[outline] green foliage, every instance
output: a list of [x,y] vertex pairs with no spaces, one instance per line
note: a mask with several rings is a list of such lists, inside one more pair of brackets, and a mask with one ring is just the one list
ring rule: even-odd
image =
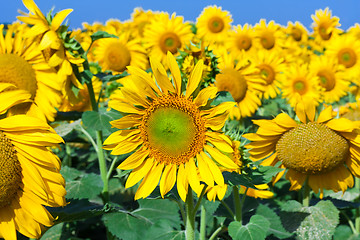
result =
[[90,131],[102,131],[105,136],[117,131],[117,129],[111,127],[111,126],[110,122],[114,120],[118,119],[122,117],[120,113],[115,110],[112,110],[108,111],[104,108],[99,108],[99,112],[93,111],[88,111],[83,113],[82,118],[83,123],[86,129]]
[[116,35],[110,34],[104,31],[98,31],[94,33],[90,36],[92,41],[93,42],[99,39],[104,38],[119,38]]
[[99,175],[94,173],[85,173],[80,171],[73,168],[68,167],[64,166],[61,171],[66,181],[66,189],[67,193],[66,197],[69,199],[90,199],[94,198],[100,194],[103,186],[103,184]]
[[339,210],[333,205],[331,201],[320,201],[314,206],[308,207],[304,207],[299,203],[293,200],[287,202],[282,205],[282,214],[280,214],[283,224],[286,229],[291,232],[295,232],[298,237],[302,239],[331,239],[335,231],[336,227],[339,223]]
[[287,231],[286,231],[281,222],[281,220],[279,216],[269,207],[265,205],[261,204],[260,204],[258,208],[256,210],[256,214],[264,217],[270,222],[270,226],[268,230],[268,235],[271,234],[280,239],[288,238],[292,236],[294,234],[292,234]]
[[236,221],[231,222],[228,228],[229,234],[234,240],[258,240],[265,239],[267,231],[268,231],[270,226],[270,222],[264,217],[260,215],[253,215],[251,218],[249,223],[245,225],[241,225],[241,223]]
[[109,231],[115,236],[121,239],[131,239],[135,240],[152,239],[184,239],[184,235],[180,228],[180,218],[177,204],[167,199],[160,199],[154,200],[144,199],[139,201],[139,208],[127,214],[128,213],[119,212],[107,214],[103,216],[103,220]]

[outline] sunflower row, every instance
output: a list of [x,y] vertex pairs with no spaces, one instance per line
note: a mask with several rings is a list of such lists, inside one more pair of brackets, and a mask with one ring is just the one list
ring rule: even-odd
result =
[[[45,228],[53,224],[54,219],[44,206],[54,207],[65,206],[65,182],[59,172],[61,161],[50,149],[63,141],[49,125],[55,121],[60,113],[74,111],[81,112],[109,107],[123,113],[122,117],[110,123],[119,130],[109,135],[103,143],[105,150],[110,150],[112,155],[129,155],[117,168],[131,171],[126,181],[126,189],[139,184],[134,199],[147,198],[158,185],[163,199],[175,186],[179,196],[185,203],[193,191],[200,197],[207,193],[208,200],[223,199],[227,188],[222,173],[226,171],[241,173],[243,169],[241,143],[245,138],[251,141],[246,147],[252,161],[262,160],[263,166],[277,166],[283,169],[274,179],[275,184],[284,174],[291,183],[291,190],[299,190],[306,183],[322,197],[324,189],[343,191],[354,186],[354,177],[360,177],[360,152],[359,123],[348,119],[353,111],[339,106],[352,100],[351,108],[357,109],[359,77],[359,49],[360,28],[358,24],[346,31],[340,29],[339,19],[331,15],[329,9],[315,11],[312,34],[298,22],[283,26],[263,19],[256,25],[233,25],[230,13],[217,6],[206,7],[195,22],[185,22],[183,17],[172,14],[135,9],[129,21],[110,20],[104,24],[84,24],[82,29],[70,30],[63,23],[72,10],[63,10],[53,15],[44,15],[33,0],[22,0],[29,12],[17,17],[21,22],[0,26],[0,97],[4,100],[0,107],[1,166],[0,175],[0,237],[16,240],[16,231],[31,238],[39,238]],[[248,117],[265,117],[261,113],[266,104],[280,99],[297,113],[295,119],[283,112],[270,120],[252,120],[259,127],[255,133],[247,132],[238,138],[231,138],[222,131],[230,118],[239,122]],[[240,186],[241,191],[251,196],[266,198],[273,196],[265,183],[251,189]],[[210,103],[223,91],[229,92],[233,100],[216,105]],[[326,109],[318,112],[322,104],[326,104]],[[345,112],[345,118],[334,117]],[[336,113],[329,104],[338,108]]]

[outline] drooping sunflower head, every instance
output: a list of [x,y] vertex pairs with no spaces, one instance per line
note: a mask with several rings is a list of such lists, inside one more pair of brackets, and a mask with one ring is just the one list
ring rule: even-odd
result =
[[196,23],[197,31],[197,36],[202,39],[206,42],[213,42],[217,43],[224,42],[228,33],[231,28],[231,22],[233,21],[231,15],[228,11],[222,10],[222,8],[214,5],[215,6],[209,6],[204,8],[202,12],[197,19]]
[[191,30],[191,26],[188,22],[184,22],[182,16],[176,16],[174,12],[170,17],[168,13],[160,13],[154,17],[150,24],[147,25],[144,31],[144,40],[143,38],[144,46],[149,50],[149,56],[159,58],[164,65],[166,64],[166,58],[167,52],[171,52],[173,55],[177,55],[180,53],[177,51],[184,49],[185,45],[189,44],[189,43],[193,36],[193,34]]
[[178,65],[172,54],[168,52],[167,59],[172,78],[171,82],[163,65],[154,58],[150,58],[151,68],[154,75],[154,79],[147,73],[137,68],[127,67],[131,75],[133,84],[125,85],[121,88],[121,95],[113,96],[108,105],[121,112],[129,113],[123,118],[110,122],[113,126],[121,130],[112,134],[104,143],[106,149],[112,150],[112,154],[118,155],[135,151],[132,155],[125,160],[118,168],[123,169],[133,169],[126,183],[126,187],[130,187],[143,179],[134,198],[145,198],[153,191],[159,181],[161,195],[163,196],[177,183],[178,194],[185,201],[189,184],[196,193],[201,193],[200,178],[205,180],[208,185],[223,184],[223,180],[218,164],[228,168],[237,168],[232,160],[221,152],[232,152],[231,143],[220,131],[227,118],[228,111],[235,103],[225,103],[213,108],[202,109],[207,105],[208,100],[216,96],[217,91],[216,87],[208,87],[199,91],[199,85],[201,80],[203,65],[202,59],[198,62],[188,79],[186,89],[182,88],[183,83]]
[[56,114],[56,108],[60,105],[62,84],[56,73],[55,69],[49,67],[38,48],[37,43],[23,37],[28,28],[24,25],[10,26],[7,31],[4,37],[3,32],[3,25],[0,25],[0,94],[4,100],[0,112],[2,114],[9,110],[9,114],[22,114],[27,113],[34,116],[40,117],[49,121],[53,121]]
[[[315,112],[315,106],[300,100],[296,109],[296,113],[301,122],[297,122],[284,113],[279,114],[274,120],[258,120],[253,122],[260,126],[256,133],[245,134],[244,137],[253,141],[245,147],[250,149],[251,159],[256,160],[263,160],[262,165],[269,165],[273,166],[280,161],[280,167],[287,171],[286,178],[290,180],[291,184],[290,190],[299,190],[305,182],[317,193],[326,189],[331,189],[335,191],[345,191],[348,187],[352,187],[354,182],[352,175],[359,176],[359,168],[357,164],[358,152],[356,145],[358,144],[358,133],[359,123],[343,118],[333,119],[332,109],[331,105],[317,115]],[[276,177],[275,182],[281,178],[285,171],[283,171]]]

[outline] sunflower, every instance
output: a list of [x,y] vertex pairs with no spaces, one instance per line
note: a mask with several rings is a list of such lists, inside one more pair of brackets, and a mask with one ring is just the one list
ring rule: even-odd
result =
[[346,80],[346,75],[344,71],[344,67],[336,63],[335,59],[322,55],[323,56],[318,56],[314,55],[309,65],[309,70],[313,72],[318,78],[318,82],[323,89],[322,94],[322,98],[326,103],[330,104],[339,101],[341,97],[345,96],[350,89],[350,81]]
[[219,62],[218,66],[221,72],[215,76],[215,85],[219,91],[229,91],[236,103],[236,106],[231,109],[230,114],[230,118],[234,118],[238,119],[250,116],[256,111],[261,104],[260,94],[265,91],[265,80],[261,79],[256,73],[257,71],[254,65],[249,62],[247,58],[235,61],[235,57],[231,54],[223,53],[219,56]]
[[282,97],[287,99],[288,102],[293,108],[296,104],[298,99],[300,99],[295,96],[299,95],[303,98],[306,98],[314,102],[314,105],[318,105],[321,96],[320,94],[323,89],[318,83],[316,75],[308,70],[308,64],[301,64],[303,65],[295,64],[291,64],[288,68],[284,75],[282,86]]
[[336,59],[337,63],[343,65],[345,68],[348,78],[358,85],[360,84],[359,78],[360,76],[360,42],[352,35],[348,34],[345,34],[335,37],[327,44],[327,48],[325,54],[332,58]]
[[[256,198],[272,198],[274,194],[270,191],[268,189],[268,185],[266,184],[261,184],[259,185],[255,185],[256,188],[248,188],[240,185],[239,193]],[[241,154],[239,150],[240,145],[240,141],[232,141],[232,145],[233,151],[230,157],[234,162],[237,166],[237,168],[235,169],[230,169],[220,168],[222,172],[226,171],[231,172],[236,172],[240,174],[241,174],[242,165]],[[215,201],[216,197],[221,200],[225,195],[227,190],[228,185],[226,184],[222,185],[208,186],[206,189],[207,197],[209,201]],[[206,183],[206,179],[202,180]]]
[[129,114],[119,119],[111,122],[112,126],[121,129],[108,137],[104,143],[105,149],[112,150],[111,154],[118,155],[133,152],[118,168],[125,170],[133,169],[124,186],[128,189],[143,179],[135,195],[135,199],[145,198],[153,191],[160,181],[160,191],[162,198],[177,182],[177,189],[181,199],[185,201],[189,185],[199,195],[202,190],[197,172],[206,177],[208,185],[214,185],[214,182],[220,185],[224,185],[224,180],[220,170],[218,164],[228,168],[233,168],[237,167],[231,159],[221,152],[233,152],[230,140],[220,131],[227,118],[227,112],[234,104],[230,102],[224,103],[217,106],[204,109],[208,101],[216,96],[216,87],[205,88],[198,93],[198,89],[202,73],[203,63],[200,59],[188,80],[185,93],[183,93],[180,71],[173,55],[169,51],[167,59],[171,71],[174,85],[169,79],[164,67],[154,58],[150,58],[151,66],[156,82],[146,72],[135,67],[127,67],[135,84],[122,86],[121,91],[124,98],[114,98],[109,102],[109,106],[117,110]]
[[261,19],[259,23],[256,24],[254,28],[255,32],[255,37],[257,46],[267,50],[273,50],[280,51],[284,41],[285,35],[281,30],[281,26],[280,25],[275,23],[273,20],[268,23],[267,24],[265,19]]
[[0,114],[4,114],[10,108],[9,114],[27,113],[52,122],[57,113],[56,108],[61,104],[61,94],[62,84],[57,75],[55,69],[49,67],[38,48],[37,43],[23,38],[28,26],[17,24],[9,27],[4,37],[2,24],[0,27],[0,98],[3,99],[0,110]]
[[121,73],[126,70],[126,66],[134,66],[143,69],[147,67],[148,62],[145,50],[141,45],[138,39],[130,40],[130,36],[126,33],[122,33],[116,38],[104,38],[97,40],[97,46],[94,52],[94,61],[97,61],[102,68],[103,71],[107,70],[111,70],[115,73]]
[[141,7],[136,7],[131,15],[131,22],[130,24],[131,30],[135,38],[143,38],[144,36],[144,30],[147,25],[150,24],[155,15],[159,14],[159,12],[153,12],[150,10],[144,11]]
[[55,146],[64,141],[55,132],[51,127],[39,119],[24,115],[17,115],[9,117],[0,120],[0,143],[1,153],[0,162],[1,166],[0,171],[0,238],[11,239],[16,239],[16,231],[30,238],[39,238],[45,227],[50,227],[53,223],[54,219],[45,207],[58,207],[67,205],[64,197],[66,192],[64,187],[65,183],[63,178],[59,172],[61,164],[60,159],[47,148]]
[[190,23],[185,22],[184,24],[182,16],[176,16],[174,12],[169,19],[169,14],[162,12],[155,16],[152,22],[145,27],[144,34],[144,45],[149,51],[149,57],[155,57],[159,59],[164,66],[166,64],[166,60],[167,52],[170,51],[174,55],[179,55],[178,50],[184,49],[185,45],[189,44],[193,36]]
[[222,8],[215,5],[209,6],[204,8],[202,12],[198,17],[196,21],[196,26],[197,30],[196,34],[199,38],[208,43],[221,43],[227,40],[228,33],[231,28],[232,18],[231,14],[228,11],[222,10]]
[[306,43],[308,39],[309,35],[309,33],[307,29],[299,22],[297,21],[294,23],[289,21],[285,31],[288,36],[290,37],[286,38],[299,43]]
[[315,12],[315,15],[310,15],[313,20],[312,26],[313,30],[313,35],[316,41],[320,43],[322,45],[332,38],[333,36],[337,35],[342,32],[338,27],[342,26],[339,22],[339,18],[335,16],[332,16],[332,12],[328,9],[330,8],[325,8],[324,10],[320,9]]
[[256,52],[258,53],[253,55],[251,61],[257,69],[257,73],[265,82],[265,90],[262,96],[267,99],[271,98],[275,98],[280,92],[281,85],[281,81],[284,71],[285,73],[286,68],[284,60],[279,54],[273,51],[269,52],[265,50],[260,50]]
[[225,40],[225,46],[227,49],[235,54],[242,54],[243,51],[250,53],[256,50],[254,46],[255,35],[254,34],[254,30],[252,26],[248,24],[244,24],[243,26],[239,25],[233,27],[233,29],[229,32],[229,36],[227,40],[226,42]]
[[360,25],[359,23],[355,23],[355,25],[350,27],[347,32],[347,34],[353,35],[355,38],[359,40],[360,38]]
[[[296,113],[301,122],[297,122],[290,117],[285,113],[280,113],[274,120],[255,120],[252,122],[260,127],[256,133],[250,133],[242,135],[252,142],[246,145],[246,148],[250,149],[251,159],[255,161],[263,160],[261,164],[265,166],[273,166],[280,162],[280,167],[287,171],[286,177],[291,183],[290,190],[299,190],[306,181],[315,193],[321,192],[321,198],[323,194],[323,189],[331,189],[336,192],[340,190],[344,192],[348,187],[352,188],[354,181],[352,175],[360,177],[360,151],[358,147],[360,143],[359,128],[359,123],[354,122],[345,118],[332,119],[332,105],[321,111],[315,121],[316,109],[300,101],[296,108]],[[276,177],[275,182],[284,174],[284,170]]]
[[[72,9],[66,9],[57,13],[49,23],[46,18],[33,0],[22,0],[25,7],[29,10],[28,14],[21,12],[22,16],[16,17],[23,22],[32,25],[31,29],[24,35],[29,38],[34,38],[39,44],[39,48],[48,64],[52,67],[56,69],[61,80],[68,86],[67,82],[71,82],[75,86],[81,90],[82,86],[75,76],[73,72],[72,64],[81,64],[86,60],[82,58],[74,56],[67,51],[62,40],[59,35],[60,31],[64,31],[61,27],[64,20],[72,11]],[[63,94],[66,96],[71,89],[63,89]]]

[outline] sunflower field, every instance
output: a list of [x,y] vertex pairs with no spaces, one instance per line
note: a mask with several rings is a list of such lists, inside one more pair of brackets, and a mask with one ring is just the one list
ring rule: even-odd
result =
[[358,22],[346,30],[341,29],[340,21],[328,8],[316,10],[309,30],[299,22],[289,22],[285,27],[272,20],[261,19],[253,26],[249,24],[234,25],[231,13],[215,5],[205,7],[194,23],[176,14],[135,8],[128,21],[110,19],[105,23],[83,24],[82,29],[73,29],[66,23],[73,9],[57,11],[40,9],[33,0],[22,0],[24,5],[16,21],[10,24],[0,24],[0,214],[0,238],[7,240],[39,239],[44,240],[86,239],[129,240],[187,240],[336,239],[360,239],[360,26]]

